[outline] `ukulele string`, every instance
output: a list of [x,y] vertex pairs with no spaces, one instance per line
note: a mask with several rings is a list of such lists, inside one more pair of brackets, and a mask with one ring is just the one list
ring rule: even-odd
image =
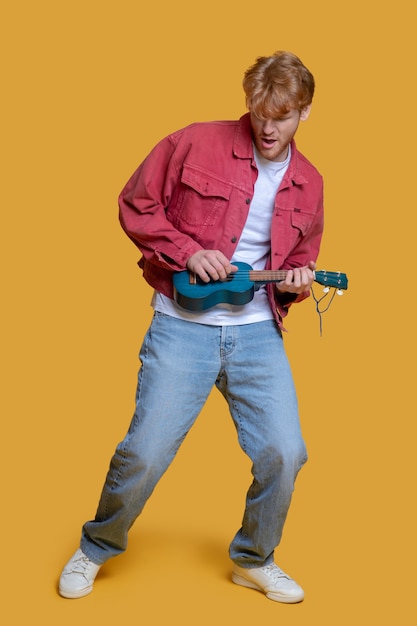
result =
[[231,273],[227,276],[226,281],[237,280],[241,280],[255,282],[279,282],[285,279],[285,272],[283,275],[278,272],[277,275],[270,278],[268,273],[268,278],[262,278],[260,277],[254,280],[250,275],[250,271],[244,270],[240,270]]
[[334,289],[332,294],[330,300],[327,305],[324,309],[320,310],[319,306],[323,299],[324,300],[328,296],[330,292],[329,291],[324,294],[321,298],[317,298],[314,292],[313,286],[311,286],[311,292],[314,300],[316,304],[316,310],[319,316],[320,332],[320,336],[322,336],[322,316],[329,308],[338,290]]

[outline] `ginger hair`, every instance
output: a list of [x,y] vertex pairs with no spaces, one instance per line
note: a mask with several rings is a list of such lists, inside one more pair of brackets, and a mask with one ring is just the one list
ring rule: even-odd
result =
[[315,82],[312,74],[295,54],[285,51],[279,51],[268,57],[258,57],[255,63],[244,73],[243,85],[248,109],[259,119],[276,118],[286,114],[291,109],[297,109],[301,111],[310,105],[314,96]]

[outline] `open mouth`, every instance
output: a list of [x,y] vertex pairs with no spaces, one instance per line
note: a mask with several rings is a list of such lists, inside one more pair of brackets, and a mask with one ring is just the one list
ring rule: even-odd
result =
[[275,144],[275,140],[274,139],[266,138],[262,138],[262,143],[267,147],[269,147]]

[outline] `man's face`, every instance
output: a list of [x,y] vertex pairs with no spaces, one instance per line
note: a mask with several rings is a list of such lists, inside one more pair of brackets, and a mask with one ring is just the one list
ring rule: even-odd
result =
[[278,118],[268,118],[264,120],[257,118],[251,111],[250,115],[253,137],[256,148],[262,157],[271,161],[284,161],[288,153],[288,146],[292,140],[297,130],[300,121],[307,119],[311,107],[307,107],[301,111],[295,109],[291,109],[286,113]]

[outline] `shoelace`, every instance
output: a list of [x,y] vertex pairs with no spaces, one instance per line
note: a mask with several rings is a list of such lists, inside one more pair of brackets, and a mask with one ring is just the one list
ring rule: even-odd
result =
[[280,579],[284,578],[289,580],[290,579],[288,575],[280,569],[277,565],[273,564],[269,564],[271,565],[266,566],[263,568],[264,572],[272,578],[277,581]]
[[92,562],[89,560],[87,556],[83,555],[81,556],[80,556],[74,561],[73,565],[70,570],[65,573],[77,573],[85,576]]

